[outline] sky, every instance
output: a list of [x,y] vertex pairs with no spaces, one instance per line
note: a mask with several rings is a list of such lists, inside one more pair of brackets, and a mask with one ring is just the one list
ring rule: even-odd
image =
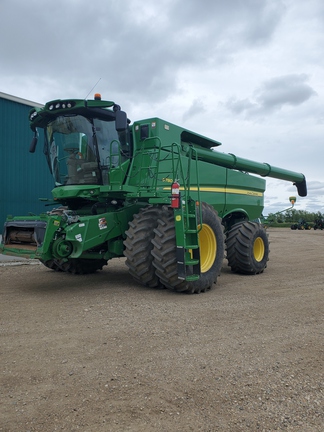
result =
[[95,92],[101,93],[103,99],[115,101],[126,111],[131,121],[152,117],[159,117],[221,142],[222,146],[216,150],[305,174],[309,193],[306,198],[298,197],[296,189],[290,182],[267,178],[264,215],[290,207],[289,196],[297,196],[295,209],[324,213],[324,0],[161,0],[154,2],[139,0],[0,0],[0,91],[39,103],[55,99],[78,98],[92,98]]

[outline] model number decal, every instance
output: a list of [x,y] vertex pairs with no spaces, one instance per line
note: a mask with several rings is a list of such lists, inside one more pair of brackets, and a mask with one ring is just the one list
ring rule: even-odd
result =
[[105,218],[100,218],[98,222],[99,229],[101,230],[103,229],[107,229],[107,222]]
[[82,235],[81,234],[77,234],[76,236],[75,234],[75,239],[79,242],[81,243],[82,241]]

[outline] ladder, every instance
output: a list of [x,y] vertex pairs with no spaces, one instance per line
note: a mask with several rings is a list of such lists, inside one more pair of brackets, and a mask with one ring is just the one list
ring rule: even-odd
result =
[[[190,281],[194,281],[199,279],[201,274],[200,265],[199,233],[201,226],[198,221],[202,220],[201,204],[199,182],[198,159],[197,154],[194,148],[190,147],[189,152],[187,173],[185,177],[182,169],[180,182],[183,186],[182,190],[184,195],[181,198],[181,204],[179,209],[174,209],[176,236],[176,247],[178,275],[179,279]],[[197,191],[197,200],[193,200],[191,196],[192,189],[191,176],[192,165],[193,163],[196,171],[197,185],[195,188]]]
[[[162,145],[161,140],[157,137],[152,137],[145,140],[143,146],[138,153],[139,161],[137,195],[143,197],[147,196],[156,197],[157,183],[159,178],[167,177],[172,181],[179,181],[181,187],[180,208],[174,210],[174,215],[176,238],[176,250],[178,277],[183,280],[192,281],[198,280],[201,274],[200,267],[199,233],[202,225],[198,222],[202,220],[199,182],[198,157],[195,147],[189,147],[189,155],[185,156],[188,161],[187,171],[184,170],[181,155],[181,146],[177,143],[173,143],[169,145]],[[162,150],[167,151],[167,156],[164,157],[164,161],[167,159],[170,163],[167,171],[160,170],[161,154]],[[195,169],[196,174],[197,184],[191,185],[192,169]],[[194,189],[197,195],[197,200],[192,199],[191,194]],[[169,202],[169,195],[165,201]]]

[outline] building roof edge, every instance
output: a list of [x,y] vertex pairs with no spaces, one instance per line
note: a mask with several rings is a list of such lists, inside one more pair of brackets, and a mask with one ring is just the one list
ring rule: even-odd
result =
[[33,107],[38,107],[40,108],[44,106],[44,105],[39,103],[28,100],[18,97],[11,95],[6,93],[0,92],[0,98],[6,99],[15,102],[19,103]]

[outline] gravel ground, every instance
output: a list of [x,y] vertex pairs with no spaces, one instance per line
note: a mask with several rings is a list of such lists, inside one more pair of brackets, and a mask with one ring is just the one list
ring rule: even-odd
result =
[[147,289],[134,282],[129,276],[123,259],[111,261],[103,271],[84,276],[56,273],[40,265],[0,265],[1,373],[0,402],[0,431],[12,432],[83,431],[87,432],[116,431],[232,431],[324,431],[323,370],[323,286],[324,231],[298,231],[270,228],[270,259],[268,268],[261,276],[232,275],[225,259],[222,273],[215,287],[208,293],[197,295],[178,294],[168,290]]

